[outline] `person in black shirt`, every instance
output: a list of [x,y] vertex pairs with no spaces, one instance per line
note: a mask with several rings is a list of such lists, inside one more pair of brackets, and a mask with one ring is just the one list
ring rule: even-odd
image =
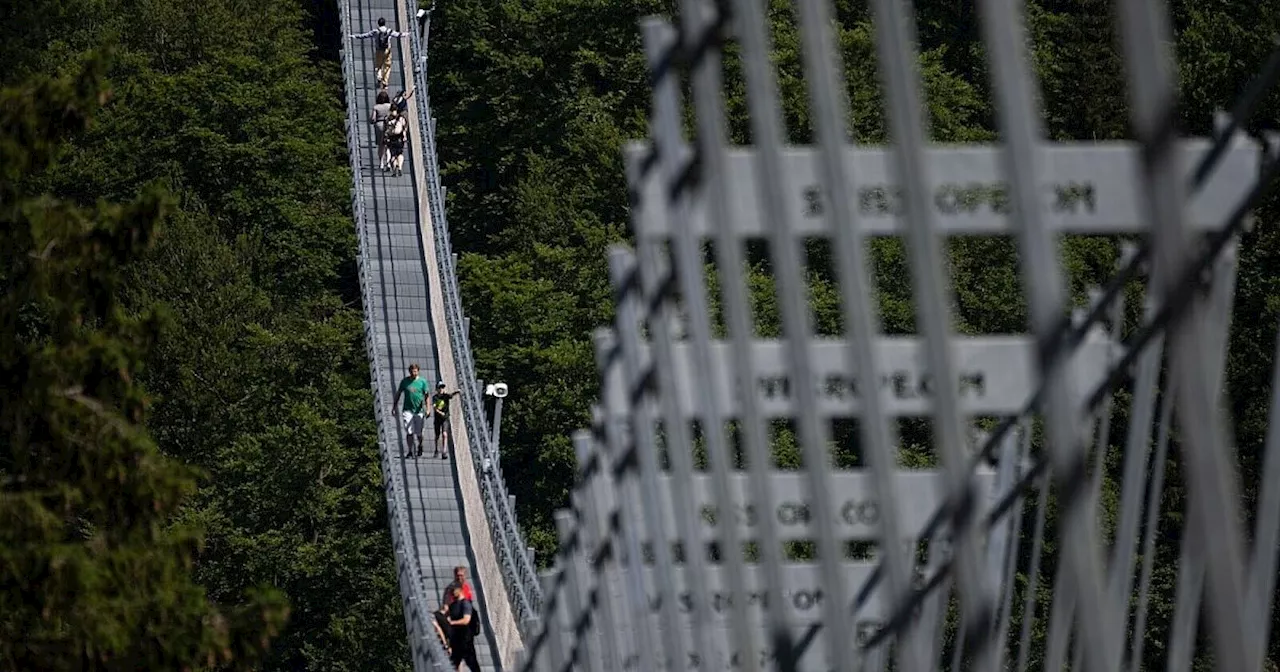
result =
[[394,107],[398,108],[402,115],[407,115],[408,101],[413,96],[414,92],[412,88],[400,91],[391,102]]
[[479,623],[472,602],[464,596],[462,587],[454,587],[454,601],[449,605],[448,620],[450,627],[449,635],[451,652],[450,656],[451,664],[457,668],[464,661],[472,672],[480,672],[474,640],[479,633]]
[[434,424],[436,443],[436,454],[443,459],[448,459],[449,415],[449,401],[460,393],[456,391],[452,393],[445,392],[446,386],[444,381],[440,381],[437,386],[436,391],[431,400],[433,408],[432,414],[434,419]]

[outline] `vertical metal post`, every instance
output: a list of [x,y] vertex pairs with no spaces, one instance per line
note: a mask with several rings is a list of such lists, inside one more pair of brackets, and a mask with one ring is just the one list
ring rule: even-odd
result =
[[[1017,585],[1016,576],[1021,549],[1022,538],[1021,533],[1024,510],[1024,506],[1019,505],[1014,508],[1007,526],[1009,542],[1006,547],[1007,553],[1004,559],[1005,565],[1005,572],[1002,582],[998,584],[1003,592],[997,628],[999,642],[995,645],[997,669],[1007,670],[1005,659],[1010,633],[1013,601]],[[1028,424],[1024,421],[1014,432],[1018,437],[1013,478],[1015,483],[1020,480],[1028,465],[1028,455],[1030,448],[1030,432]]]
[[[1268,420],[1260,490],[1256,512],[1255,541],[1249,571],[1249,617],[1254,623],[1253,644],[1257,661],[1264,659],[1269,638],[1276,577],[1276,561],[1280,545],[1280,339],[1278,339],[1276,354],[1273,359],[1272,398]],[[1260,667],[1244,672],[1261,672]]]
[[[1040,372],[1046,380],[1046,416],[1050,463],[1055,475],[1064,480],[1085,458],[1078,425],[1077,402],[1072,397],[1064,365],[1068,354],[1052,347],[1051,339],[1066,303],[1057,243],[1042,216],[1040,203],[1041,147],[1044,135],[1026,51],[1023,3],[1016,0],[985,0],[981,5],[984,31],[993,71],[1000,129],[1004,140],[1003,165],[1011,183],[1012,215],[1023,222],[1017,235],[1033,330],[1045,345],[1040,355]],[[1101,564],[1096,543],[1096,523],[1093,512],[1078,502],[1068,502],[1062,515],[1064,588],[1076,596],[1085,613],[1099,615],[1082,621],[1087,668],[1101,671],[1115,669],[1120,642],[1103,609],[1104,597],[1098,577]]]
[[609,517],[614,509],[609,490],[606,486],[610,467],[606,455],[589,431],[577,431],[572,438],[581,477],[579,485],[583,523],[579,528],[585,557],[595,580],[587,579],[584,585],[590,590],[593,585],[597,597],[600,628],[592,629],[592,635],[599,640],[600,670],[621,670],[618,642],[624,635],[619,619],[626,617],[616,603],[614,590],[617,546],[609,527]]
[[[589,670],[599,669],[590,635],[595,630],[594,617],[586,597],[585,568],[581,562],[583,549],[580,536],[574,541],[576,524],[574,513],[561,509],[553,514],[561,551],[559,560],[565,577],[565,590],[563,595],[567,617],[568,632],[571,642],[566,668],[573,669],[581,665]],[[578,656],[579,651],[585,652],[585,656]]]
[[[744,244],[735,231],[730,216],[730,179],[726,167],[727,157],[721,52],[713,31],[717,30],[708,2],[681,2],[682,49],[686,53],[698,53],[698,58],[689,65],[695,116],[698,157],[705,177],[702,187],[708,198],[708,211],[713,223],[717,272],[719,278],[725,323],[729,336],[734,382],[743,390],[750,390],[755,382],[755,367],[750,344],[753,333],[751,308],[747,295]],[[759,410],[759,400],[755,394],[741,394],[738,420],[747,463],[750,496],[759,510],[774,511],[774,500],[769,483],[773,467],[765,420]],[[777,540],[777,523],[773,516],[761,516],[757,543],[765,579],[765,604],[782,604],[782,549]],[[776,609],[767,611],[768,637],[780,660],[783,672],[794,670],[793,643],[785,615]],[[742,653],[747,658],[744,672],[753,672],[753,651]],[[839,601],[842,596],[832,595],[831,600]]]
[[[427,58],[429,41],[431,17],[434,5],[426,9],[424,18],[420,25],[421,50],[419,56],[419,60],[418,71],[422,73],[424,82],[427,74]],[[425,97],[426,91],[420,93]]]
[[[1145,633],[1151,580],[1153,570],[1160,504],[1162,498],[1168,448],[1170,440],[1175,391],[1171,389],[1162,392],[1160,401],[1155,452],[1150,470],[1151,480],[1147,494],[1145,524],[1146,535],[1143,541],[1142,558],[1139,577],[1139,594],[1136,609],[1134,633]],[[1130,672],[1138,672],[1143,669],[1142,663],[1146,637],[1138,636],[1133,638],[1129,667]]]
[[566,672],[567,658],[565,637],[567,614],[564,591],[554,589],[566,579],[567,567],[558,561],[556,567],[551,571],[544,573],[543,580],[544,593],[551,596],[548,602],[549,608],[546,617],[546,625],[548,636],[548,656],[552,672]]
[[[624,553],[618,555],[625,561],[623,586],[632,610],[630,616],[634,627],[635,653],[640,672],[654,672],[659,668],[655,662],[656,636],[652,629],[653,620],[650,616],[650,605],[641,570],[643,559],[640,535],[643,524],[644,501],[637,467],[613,475],[616,491],[620,500],[618,508],[624,546]],[[603,379],[602,399],[604,406],[599,423],[603,429],[610,463],[625,461],[627,449],[636,450],[635,446],[626,439],[631,434],[621,425],[626,409],[627,384],[614,387],[614,379],[631,380],[626,375],[617,375],[623,367],[617,346],[608,330],[597,330],[594,339],[595,358]],[[658,586],[656,591],[664,601],[674,599],[670,592],[663,592],[664,586]],[[635,418],[625,418],[632,423]]]
[[[1203,321],[1209,343],[1207,354],[1211,355],[1213,367],[1209,371],[1210,378],[1205,382],[1212,393],[1210,398],[1215,402],[1213,410],[1215,414],[1220,412],[1218,404],[1222,399],[1222,386],[1225,373],[1227,340],[1229,333],[1236,277],[1236,242],[1232,241],[1222,253],[1212,270],[1212,287],[1204,314],[1199,318]],[[1204,593],[1205,566],[1203,556],[1193,547],[1194,541],[1184,541],[1180,558],[1177,593],[1173,622],[1170,634],[1169,672],[1182,672],[1190,669],[1201,603]],[[1192,518],[1185,539],[1195,539],[1199,523]]]
[[[674,364],[670,358],[671,324],[676,321],[690,337],[696,373],[701,380],[712,379],[711,345],[712,331],[707,305],[702,247],[687,226],[688,190],[679,198],[667,201],[667,211],[677,232],[672,245],[673,264],[683,300],[685,320],[674,318],[678,310],[674,302],[662,301],[650,323],[659,371],[659,386],[675,377]],[[680,183],[684,170],[681,159],[682,132],[678,74],[672,68],[663,66],[678,46],[676,31],[664,20],[650,18],[642,23],[643,41],[653,80],[654,100],[651,126],[664,178],[673,188]],[[719,511],[732,511],[729,476],[731,458],[724,438],[725,400],[715,395],[694,395],[694,409],[682,409],[675,403],[676,389],[661,389],[665,398],[666,431],[676,486],[687,480],[693,468],[684,410],[694,410],[701,427],[712,475],[712,495]],[[736,651],[748,651],[754,638],[748,627],[743,550],[737,525],[728,523],[717,527],[723,565],[727,570],[732,620],[730,641]],[[686,558],[688,584],[694,596],[693,618],[700,620],[706,616],[706,604],[700,596],[703,562],[699,539],[691,539],[685,549],[691,549]],[[718,658],[714,634],[695,621],[693,630],[703,658],[710,658],[713,668]],[[643,278],[647,266],[653,269],[660,247],[651,239],[636,240]],[[746,672],[755,672],[755,661],[748,656]],[[661,374],[661,368],[669,369],[666,377]]]
[[[1204,384],[1213,374],[1205,357],[1209,343],[1202,318],[1204,307],[1193,305],[1184,318],[1169,325],[1170,373],[1187,462],[1186,477],[1189,493],[1188,514],[1192,531],[1199,527],[1200,535],[1188,535],[1185,542],[1206,563],[1210,622],[1218,670],[1252,670],[1253,647],[1248,646],[1249,627],[1240,608],[1244,601],[1244,538],[1236,512],[1239,488],[1229,461],[1215,390]],[[1171,153],[1178,134],[1169,128],[1176,94],[1176,76],[1172,64],[1170,19],[1165,3],[1154,0],[1118,0],[1128,82],[1133,93],[1130,97],[1131,125],[1143,147],[1142,176],[1144,213],[1153,221],[1153,284],[1162,300],[1167,300],[1193,253],[1192,240],[1184,224],[1185,192],[1180,162]]]
[[[832,460],[827,446],[832,426],[816,412],[817,391],[806,382],[814,379],[810,343],[812,338],[802,263],[803,251],[795,234],[796,214],[786,207],[781,157],[785,137],[769,43],[768,27],[762,3],[745,1],[734,3],[743,57],[743,70],[753,138],[756,145],[755,168],[760,179],[757,205],[770,221],[769,246],[781,316],[787,364],[799,384],[795,386],[796,422],[808,488],[815,502],[830,502]],[[813,506],[818,558],[823,582],[831,597],[823,601],[825,627],[834,633],[852,632],[849,615],[844,607],[847,596],[843,573],[844,546],[837,541],[835,515],[826,505]],[[895,507],[891,498],[880,499],[882,528],[887,541],[883,546],[889,565],[889,585],[895,599],[906,595],[909,588],[906,562],[895,526]],[[830,661],[838,672],[853,672],[856,665],[838,634],[827,637]],[[871,456],[878,477],[887,481],[888,464]],[[691,0],[683,3],[686,11],[703,9]]]
[[[994,504],[1011,492],[1019,479],[1019,467],[1021,431],[1010,431],[1002,440],[997,475],[989,496]],[[1005,561],[1014,531],[1011,527],[1013,516],[1012,512],[1007,514],[1010,519],[1009,524],[995,526],[990,535],[987,546],[985,562],[989,589],[994,589],[1003,583]]]
[[[650,512],[648,523],[642,528],[648,532],[654,557],[663,626],[660,630],[667,660],[679,662],[687,659],[683,623],[678,611],[672,538],[666,529],[661,512],[664,505],[659,480],[661,473],[651,391],[641,388],[649,369],[644,363],[639,336],[642,321],[639,307],[655,298],[644,289],[623,294],[616,310],[617,333],[626,384],[625,389],[637,397],[630,408],[631,437],[638,460],[643,511]],[[614,247],[609,250],[609,274],[615,288],[621,289],[631,285],[639,287],[645,284],[633,255],[623,248]],[[691,491],[675,488],[677,497],[672,501],[680,538],[692,542],[699,522],[693,509]],[[634,574],[641,574],[641,556],[632,559],[630,570]],[[673,456],[687,449],[687,444],[670,445]],[[694,617],[692,626],[697,630],[705,629],[705,621]],[[699,591],[692,591],[696,613]],[[690,552],[687,559],[697,560],[701,554]],[[700,550],[700,546],[687,544],[684,548]],[[657,367],[660,374],[666,376],[661,367]]]
[[545,625],[550,619],[545,620],[537,617],[531,617],[521,622],[521,629],[525,636],[526,647],[522,654],[526,662],[526,668],[521,672],[547,672],[549,668],[547,660],[548,656],[548,645],[545,640],[539,642],[539,638],[550,636],[544,631]]
[[493,422],[491,443],[492,447],[492,455],[495,460],[499,457],[499,441],[503,402],[503,397],[496,397]]
[[[880,0],[873,3],[880,68],[885,84],[890,132],[894,139],[895,174],[902,190],[917,325],[924,338],[924,356],[936,379],[944,381],[934,400],[933,420],[941,461],[949,488],[956,497],[968,490],[961,438],[967,415],[959,408],[957,383],[950,346],[951,314],[946,298],[950,295],[950,279],[938,270],[944,267],[940,238],[937,234],[927,186],[929,169],[924,157],[927,129],[919,75],[914,68],[919,58],[914,45],[916,38],[912,3],[901,0]],[[977,540],[977,528],[972,516],[953,519],[954,549],[962,618],[962,639],[974,645],[975,670],[991,672],[995,671],[995,657],[990,638],[970,636],[989,630],[993,608],[984,582]],[[914,640],[902,655],[904,668],[910,672],[928,666],[917,652],[930,643]]]

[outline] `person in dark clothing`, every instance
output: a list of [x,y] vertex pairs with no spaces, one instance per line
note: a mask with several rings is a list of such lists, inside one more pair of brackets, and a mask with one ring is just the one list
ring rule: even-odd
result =
[[449,605],[442,604],[440,608],[432,614],[434,621],[435,628],[443,646],[448,650],[450,649],[451,633],[452,627],[449,623]]
[[401,115],[398,108],[391,106],[389,115],[384,132],[385,140],[390,158],[389,165],[393,175],[398,177],[402,175],[407,128],[407,119]]
[[448,458],[449,425],[450,421],[449,412],[449,403],[451,399],[459,394],[459,392],[447,393],[445,381],[439,381],[435,393],[431,399],[433,410],[434,425],[436,442],[436,450],[435,454],[444,459]]
[[379,91],[375,99],[375,104],[371,110],[370,123],[374,126],[374,130],[381,170],[387,171],[390,167],[390,159],[387,147],[385,132],[387,123],[390,117],[390,113],[393,103],[386,90]]
[[454,600],[449,606],[448,616],[450,647],[450,661],[453,666],[459,667],[464,661],[472,672],[481,672],[474,641],[479,632],[479,623],[471,600],[467,599],[461,587],[455,587],[454,592]]
[[410,98],[412,98],[414,92],[412,88],[406,90],[402,90],[396,95],[392,101],[392,105],[398,108],[401,115],[406,115],[408,111],[408,102]]

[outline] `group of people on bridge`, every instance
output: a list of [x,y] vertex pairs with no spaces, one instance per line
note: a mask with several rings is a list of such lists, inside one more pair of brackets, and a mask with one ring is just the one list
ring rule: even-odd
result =
[[[401,407],[401,417],[406,436],[407,453],[403,457],[420,457],[424,455],[423,434],[428,396],[427,380],[421,377],[419,366],[415,363],[409,366],[408,375],[401,380],[393,399],[393,410],[403,394],[404,401]],[[430,395],[430,403],[434,429],[435,449],[433,456],[447,460],[449,453],[450,402],[459,392],[446,392],[446,383],[442,380],[437,383],[435,393]]]
[[394,98],[389,95],[389,82],[392,59],[392,40],[402,38],[409,33],[389,29],[384,18],[378,18],[376,29],[363,33],[350,35],[354,39],[375,39],[375,70],[378,89],[368,122],[373,126],[379,155],[380,169],[397,177],[403,174],[404,151],[407,140],[408,128],[407,114],[408,100],[413,96],[413,89],[401,90]]
[[[350,36],[354,39],[375,38],[375,66],[378,89],[368,122],[374,127],[381,170],[391,172],[397,177],[403,174],[403,158],[408,126],[406,111],[414,90],[401,90],[393,99],[388,90],[392,59],[392,40],[403,38],[407,33],[391,30],[383,18],[379,18],[375,30]],[[434,615],[434,625],[441,640],[448,648],[451,664],[460,670],[464,663],[473,672],[480,672],[475,641],[481,630],[474,590],[466,578],[466,566],[454,568],[454,581],[445,589],[440,608]],[[422,457],[424,453],[424,431],[429,388],[426,380],[420,376],[419,366],[415,363],[409,366],[408,375],[401,380],[393,399],[393,408],[404,398],[400,411],[406,438],[406,452],[403,457]],[[446,382],[440,380],[429,399],[435,440],[434,458],[449,459],[450,400],[459,392],[446,392]]]
[[[435,614],[435,626],[442,641],[448,647],[452,665],[459,669],[464,662],[472,672],[481,672],[476,656],[475,639],[480,634],[480,620],[475,604],[476,597],[472,586],[466,579],[466,567],[454,567],[454,581],[445,589],[440,608]],[[403,457],[420,457],[424,454],[423,437],[428,387],[425,379],[420,376],[420,369],[416,363],[409,366],[409,375],[402,379],[393,398],[393,409],[403,395],[404,401],[401,407],[401,418],[405,429],[407,452]],[[429,400],[435,433],[435,456],[447,460],[449,452],[449,402],[458,392],[447,392],[445,381],[439,381]]]

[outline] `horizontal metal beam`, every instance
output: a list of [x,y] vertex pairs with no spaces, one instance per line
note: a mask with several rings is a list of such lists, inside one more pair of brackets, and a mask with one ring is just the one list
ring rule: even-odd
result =
[[[1039,382],[1035,365],[1035,345],[1032,338],[1018,334],[954,338],[953,344],[962,408],[966,413],[998,416],[1019,414],[1033,395]],[[912,335],[877,338],[876,355],[884,373],[873,385],[879,392],[885,412],[895,416],[923,416],[932,413],[933,380],[923,363],[920,339]],[[860,412],[859,398],[869,386],[850,371],[849,348],[842,339],[814,339],[809,349],[814,377],[807,383],[817,388],[817,411],[825,417],[853,417]],[[741,406],[730,343],[712,342],[712,379],[698,380],[691,345],[677,342],[673,349],[676,392],[680,408],[692,418],[697,410],[696,398],[705,395],[719,395],[730,418],[740,413]],[[754,392],[761,413],[769,417],[791,417],[798,412],[794,386],[801,383],[791,378],[783,341],[758,338],[751,344],[755,379]],[[1091,389],[1098,385],[1119,348],[1099,329],[1089,335],[1075,353],[1069,369],[1077,389]],[[603,370],[604,384],[619,394],[605,394],[606,399],[634,401],[634,390],[626,389],[621,366]],[[647,367],[652,360],[649,347],[642,345],[642,359]],[[612,415],[625,414],[626,409],[620,406],[607,409]]]
[[[1042,146],[1041,201],[1046,225],[1055,232],[1081,234],[1121,234],[1145,232],[1150,228],[1142,214],[1138,185],[1140,150],[1135,142],[1046,143]],[[1000,161],[1000,147],[995,145],[933,146],[925,151],[926,183],[938,229],[948,235],[1012,235],[1009,188]],[[855,182],[843,194],[859,217],[860,233],[881,236],[904,234],[899,186],[892,170],[892,149],[850,146],[845,153]],[[1262,152],[1261,146],[1244,136],[1237,136],[1214,172],[1190,198],[1187,209],[1187,226],[1203,232],[1218,226],[1247,195],[1257,179]],[[816,148],[806,146],[786,148],[781,157],[785,206],[795,213],[796,234],[808,237],[829,231],[827,196],[821,193]],[[672,193],[659,171],[650,168],[651,145],[636,141],[624,149],[633,175],[640,175],[639,184],[634,184],[637,234],[641,238],[666,238],[673,234],[665,206]],[[729,219],[737,233],[745,237],[765,237],[773,228],[757,205],[756,193],[763,188],[755,172],[755,149],[734,148],[727,152],[725,183],[731,187]],[[688,222],[695,235],[705,238],[713,235],[704,185],[681,185],[692,190]],[[1211,140],[1189,139],[1178,143],[1181,170],[1186,176],[1210,149]]]

